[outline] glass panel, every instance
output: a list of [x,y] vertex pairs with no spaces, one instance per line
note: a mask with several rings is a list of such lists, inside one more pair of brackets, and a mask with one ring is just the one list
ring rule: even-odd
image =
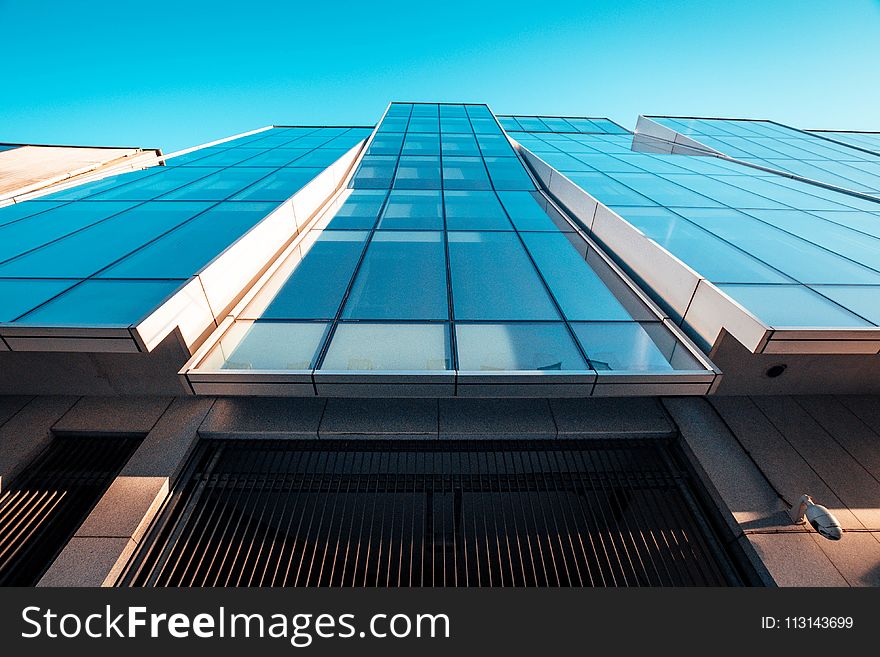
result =
[[752,312],[763,321],[772,327],[846,327],[869,326],[869,322],[849,312],[835,303],[804,286],[796,285],[721,285],[718,287]]
[[440,189],[440,158],[428,156],[419,157],[415,156],[401,156],[399,162],[394,182],[394,188],[423,189]]
[[120,281],[98,280],[87,280],[21,318],[17,323],[32,325],[80,325],[84,326],[105,325],[130,325],[140,320],[165,299],[183,285],[186,281],[154,281],[132,280]]
[[596,370],[635,371],[705,370],[703,366],[681,346],[671,333],[660,324],[642,324],[631,322],[599,323],[591,322],[571,324],[573,329],[590,363]]
[[5,279],[0,279],[0,322],[11,322],[18,317],[71,287],[78,281],[72,280]]
[[373,227],[380,212],[387,193],[385,190],[358,190],[345,193],[337,200],[338,207],[329,220],[328,229],[358,229],[365,230]]
[[540,272],[567,319],[572,320],[631,320],[631,316],[575,248],[566,236],[560,233],[522,233],[522,237]]
[[394,229],[419,229],[442,230],[443,226],[442,199],[440,191],[416,190],[406,192],[394,190],[389,196],[388,201],[378,226],[379,230]]
[[[95,181],[80,184],[73,187],[40,197],[39,202],[51,200],[75,200],[91,196],[106,190],[131,183],[155,175],[160,175],[168,170],[166,167],[156,166],[149,168],[108,177]],[[3,215],[7,209],[3,208],[0,212],[0,226],[4,223]],[[19,203],[9,207],[18,207],[23,204]]]
[[397,161],[397,157],[393,156],[379,156],[369,155],[363,157],[360,165],[350,185],[354,188],[365,189],[387,189],[391,184],[394,174]]
[[473,132],[470,121],[466,118],[460,117],[451,117],[443,116],[441,119],[441,131],[444,133],[455,133],[472,134]]
[[100,277],[115,278],[188,278],[196,274],[214,258],[265,217],[275,208],[275,204],[263,203],[224,202],[218,205],[122,260],[102,273]]
[[323,323],[259,322],[237,321],[199,365],[200,369],[213,370],[227,369],[234,370],[256,370],[299,371],[312,369],[328,325]]
[[558,315],[546,291],[515,233],[501,232],[487,233],[469,232],[449,233],[449,248],[453,287],[454,311],[456,319],[498,320],[558,319]]
[[447,224],[447,230],[513,230],[495,193],[491,191],[445,191],[444,195]]
[[151,202],[137,207],[10,261],[0,267],[0,275],[14,277],[53,278],[84,278],[97,272],[191,218],[201,207],[188,203]]
[[264,201],[281,202],[291,197],[324,169],[318,168],[283,168],[268,176],[232,197],[232,200],[251,201]]
[[194,200],[215,201],[224,200],[272,172],[271,168],[258,168],[232,168],[226,169],[201,179],[163,196],[163,200]]
[[242,163],[242,166],[255,167],[279,167],[288,165],[294,163],[309,152],[307,149],[299,149],[277,148],[272,150],[266,151],[249,159]]
[[681,209],[680,213],[685,217],[801,282],[808,283],[860,283],[873,284],[880,283],[880,273],[857,264],[816,246],[809,242],[767,225],[742,213],[731,210]]
[[[189,168],[165,168],[162,173],[144,178],[123,186],[119,186],[94,196],[94,200],[121,200],[144,201],[153,199],[165,193],[221,171],[221,169],[213,168],[193,167]],[[194,200],[214,200],[212,199],[190,199]]]
[[365,323],[351,324],[344,323],[338,325],[321,368],[325,371],[439,371],[451,369],[451,362],[447,324],[369,324]]
[[536,188],[517,157],[486,157],[485,162],[493,185],[496,190],[532,190]]
[[523,191],[500,191],[498,195],[515,228],[520,231],[558,231],[559,227],[549,217],[542,204],[547,202],[532,193]]
[[51,202],[38,200],[24,202],[18,203],[0,208],[0,226],[6,225],[26,217],[57,208],[65,204],[62,202]]
[[440,139],[439,134],[415,133],[410,132],[406,136],[403,146],[402,153],[405,155],[440,155]]
[[442,233],[422,231],[418,232],[385,231],[375,233],[370,243],[343,311],[343,317],[350,319],[390,319],[425,320],[446,319],[448,315],[445,250]]
[[[9,224],[0,228],[0,262],[4,261],[99,222],[132,207],[133,203],[111,202],[97,202],[81,201],[76,203],[62,206]],[[195,207],[192,214],[200,211]]]
[[477,142],[472,134],[444,134],[442,138],[442,149],[444,156],[452,155],[467,156],[479,156],[480,152]]
[[372,141],[366,155],[399,155],[403,144],[404,134],[392,133],[377,133]]
[[611,176],[661,205],[673,207],[721,207],[720,203],[709,198],[691,191],[653,174],[623,173]]
[[838,285],[834,286],[814,286],[813,289],[837,303],[875,324],[880,326],[880,286],[848,285]]
[[324,231],[313,244],[261,316],[267,319],[331,319],[335,317],[361,254],[368,233],[359,231]]
[[480,134],[476,137],[480,150],[484,156],[513,156],[514,153],[508,140],[504,135]]
[[604,174],[596,172],[570,173],[567,177],[602,203],[609,205],[653,206],[657,204],[614,179]]
[[553,322],[540,324],[532,323],[502,324],[456,324],[456,336],[460,371],[584,371],[589,370],[564,324]]
[[781,273],[747,253],[664,208],[648,208],[612,207],[624,219],[712,282],[757,283],[783,283],[792,281]]
[[492,188],[481,157],[466,157],[444,156],[443,161],[443,185],[445,189],[459,189],[488,190]]

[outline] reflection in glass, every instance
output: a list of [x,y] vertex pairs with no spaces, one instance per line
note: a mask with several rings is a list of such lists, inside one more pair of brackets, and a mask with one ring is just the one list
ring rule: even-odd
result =
[[583,371],[589,369],[581,356],[564,324],[555,321],[552,323],[485,324],[456,324],[456,337],[460,371]]
[[451,363],[447,324],[398,324],[340,323],[332,337],[327,354],[320,369],[326,371],[433,371],[450,369]]

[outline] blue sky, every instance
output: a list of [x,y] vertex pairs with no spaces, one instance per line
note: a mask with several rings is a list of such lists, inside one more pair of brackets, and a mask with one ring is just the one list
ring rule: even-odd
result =
[[537,113],[607,116],[631,128],[639,112],[771,118],[805,128],[880,129],[880,1],[819,2],[800,0],[715,2],[687,0],[531,3],[445,0],[441,2],[289,2],[194,0],[137,2],[0,0],[2,83],[0,90],[0,141],[162,147],[166,152],[269,124],[369,124],[376,120],[389,100],[483,101],[498,113]]

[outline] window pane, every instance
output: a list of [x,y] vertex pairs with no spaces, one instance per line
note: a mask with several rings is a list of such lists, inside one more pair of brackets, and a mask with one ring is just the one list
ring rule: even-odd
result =
[[371,229],[375,224],[383,203],[387,194],[386,190],[356,190],[343,195],[336,201],[343,200],[330,219],[327,228],[332,229],[359,229],[364,230]]
[[459,366],[461,371],[583,371],[589,369],[577,349],[569,333],[562,323],[553,322],[540,324],[529,323],[507,324],[456,324],[456,332]]
[[442,138],[442,151],[444,156],[479,156],[480,152],[477,142],[472,134],[444,134]]
[[139,206],[10,261],[0,267],[0,275],[14,277],[35,277],[82,278],[90,276],[188,220],[204,208],[200,204],[164,202],[152,202]]
[[333,319],[336,314],[361,253],[368,233],[359,231],[324,231],[304,256],[273,300],[262,314],[263,319]]
[[99,276],[110,278],[188,278],[200,272],[203,267],[264,218],[275,208],[275,204],[263,203],[223,202],[127,257],[105,271]]
[[343,324],[338,325],[321,368],[325,371],[433,371],[450,369],[451,363],[449,347],[448,328],[446,324]]
[[498,195],[515,228],[520,231],[558,231],[559,229],[549,217],[542,204],[547,202],[535,194],[523,191],[500,191]]
[[0,322],[10,322],[74,285],[77,280],[0,279]]
[[350,186],[359,189],[387,189],[391,184],[394,174],[397,161],[397,157],[393,156],[373,155],[365,155],[362,160]]
[[449,233],[449,246],[453,286],[454,311],[456,319],[495,320],[558,319],[558,315],[543,285],[515,233],[503,232],[485,233],[471,232]]
[[149,281],[129,280],[125,281],[87,280],[23,317],[18,323],[38,325],[118,325],[127,326],[140,320],[185,283],[185,281]]
[[607,175],[597,172],[585,172],[583,173],[572,173],[567,175],[572,181],[601,202],[607,205],[651,206],[657,204]]
[[[220,171],[216,168],[198,167],[190,168],[168,168],[154,176],[150,176],[122,186],[118,186],[99,194],[94,197],[95,200],[122,200],[143,201],[153,199],[165,193],[179,188],[199,179],[205,178]],[[210,199],[192,199],[196,200],[212,200]]]
[[440,155],[440,139],[439,134],[414,133],[410,131],[406,136],[403,146],[402,153],[405,155]]
[[49,206],[54,209],[16,221],[0,228],[0,262],[4,261],[108,218],[131,207],[133,203],[113,202],[97,202],[82,201],[59,207]]
[[532,190],[536,188],[517,157],[486,157],[485,160],[493,186],[497,190]]
[[539,270],[568,320],[631,320],[631,316],[570,242],[566,236],[560,233],[523,233],[522,237]]
[[867,321],[849,312],[835,303],[804,286],[798,285],[720,285],[719,288],[752,312],[760,319],[772,327],[850,327],[871,325]]
[[232,200],[251,201],[264,201],[281,202],[291,197],[324,169],[318,168],[283,168],[271,174],[232,197]]
[[444,196],[448,230],[513,230],[495,193],[491,191],[445,191]]
[[163,196],[163,200],[194,200],[215,201],[224,200],[272,172],[271,168],[228,168],[201,179]]
[[424,190],[402,191],[393,190],[390,195],[378,227],[380,230],[395,229],[406,229],[410,230],[419,229],[442,230],[443,226],[442,203],[441,193],[437,191]]
[[394,188],[423,189],[440,189],[440,157],[430,157],[402,156],[399,161],[394,183]]
[[460,189],[491,190],[491,185],[481,157],[463,157],[449,156],[443,158],[443,185],[445,189]]
[[422,231],[418,232],[385,231],[376,233],[370,243],[345,307],[342,317],[352,319],[394,319],[423,320],[446,319],[448,315],[445,256],[442,233]]
[[327,327],[326,323],[257,322],[237,321],[221,339],[200,365],[201,369],[261,370],[294,371],[312,369]]
[[666,371],[676,369],[703,370],[703,366],[686,351],[666,328],[659,324],[642,324],[631,322],[599,323],[572,323],[573,329],[592,366],[597,370],[648,371]]

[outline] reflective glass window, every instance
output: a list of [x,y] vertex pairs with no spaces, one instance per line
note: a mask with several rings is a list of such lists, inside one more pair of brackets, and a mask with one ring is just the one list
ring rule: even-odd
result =
[[443,230],[443,218],[442,199],[440,191],[428,190],[417,190],[405,191],[393,190],[390,194],[378,226],[380,230],[396,229],[411,230]]
[[342,323],[337,326],[320,369],[326,371],[432,371],[451,369],[451,362],[448,329],[447,324],[396,324]]
[[445,189],[456,189],[491,190],[491,185],[481,157],[474,157],[444,156],[442,164],[443,168],[443,185]]
[[456,338],[460,370],[477,372],[500,371],[584,371],[589,369],[564,324],[560,322],[542,323],[488,324],[456,324]]
[[262,315],[265,319],[331,319],[335,317],[361,254],[368,234],[360,231],[324,231],[303,257]]
[[508,232],[449,232],[449,253],[453,287],[454,313],[456,318],[462,320],[502,320],[558,319],[558,314],[516,234]]
[[441,185],[440,178],[440,158],[428,156],[401,156],[398,165],[394,181],[394,188],[413,189],[440,189]]
[[460,191],[452,190],[444,192],[444,196],[447,226],[447,230],[512,230],[512,227],[495,193],[491,191]]
[[425,231],[412,232],[398,231],[380,231],[375,234],[369,244],[343,312],[343,317],[350,319],[385,319],[430,320],[448,318],[445,253],[442,233]]

